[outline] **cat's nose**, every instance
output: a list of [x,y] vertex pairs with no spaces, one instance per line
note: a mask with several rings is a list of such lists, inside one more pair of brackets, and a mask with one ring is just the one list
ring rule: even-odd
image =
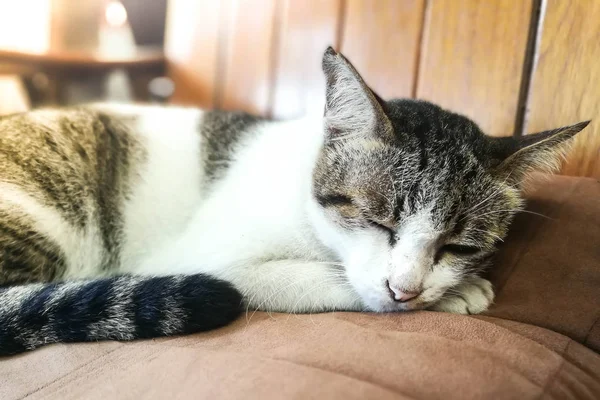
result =
[[410,300],[416,297],[422,293],[422,290],[414,290],[410,291],[397,288],[390,284],[388,279],[387,285],[390,296],[394,301],[401,302],[405,302]]

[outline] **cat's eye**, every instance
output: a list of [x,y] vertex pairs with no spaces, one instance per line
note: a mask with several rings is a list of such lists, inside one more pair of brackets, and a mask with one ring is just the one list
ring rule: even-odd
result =
[[323,207],[336,206],[348,205],[352,204],[352,199],[346,195],[340,194],[329,194],[331,195],[317,196],[316,198],[317,202],[323,206]]
[[476,255],[482,251],[481,248],[473,246],[454,244],[446,244],[439,249],[435,259],[439,259],[445,254],[452,254],[458,256],[464,256],[464,257]]
[[393,229],[385,225],[384,225],[372,220],[368,220],[369,224],[372,226],[384,231],[390,235],[390,245],[394,245],[397,241],[398,240],[398,236],[397,232]]

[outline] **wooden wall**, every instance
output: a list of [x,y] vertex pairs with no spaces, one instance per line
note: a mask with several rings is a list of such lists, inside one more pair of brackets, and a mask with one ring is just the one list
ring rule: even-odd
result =
[[320,66],[322,52],[329,44],[344,53],[355,65],[375,91],[383,97],[415,97],[429,100],[473,118],[487,134],[498,136],[520,135],[596,118],[578,140],[563,169],[566,174],[600,177],[600,8],[599,0],[222,0],[169,0],[166,46],[170,74],[177,87],[172,102],[210,108],[239,109],[278,118],[289,118],[322,111],[324,87]]

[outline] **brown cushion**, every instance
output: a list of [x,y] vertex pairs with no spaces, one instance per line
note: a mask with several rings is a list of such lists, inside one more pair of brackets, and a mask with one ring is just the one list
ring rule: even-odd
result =
[[115,343],[55,345],[27,354],[0,361],[0,399],[17,399],[29,394],[34,398],[70,399],[209,398],[263,399],[267,398],[420,399],[428,398],[479,399],[600,398],[600,356],[591,349],[599,349],[600,273],[597,240],[600,236],[600,186],[596,180],[558,177],[547,183],[531,195],[530,210],[548,215],[549,219],[529,214],[520,215],[491,275],[499,291],[496,304],[487,315],[472,317],[429,312],[386,314],[335,313],[297,316],[250,313],[225,329],[191,336],[125,344]]
[[595,350],[600,352],[600,181],[587,178],[572,178],[557,176],[530,194],[527,210],[544,216],[526,213],[517,217],[502,251],[491,274],[497,293],[496,304],[487,315],[523,322],[550,329],[563,334]]

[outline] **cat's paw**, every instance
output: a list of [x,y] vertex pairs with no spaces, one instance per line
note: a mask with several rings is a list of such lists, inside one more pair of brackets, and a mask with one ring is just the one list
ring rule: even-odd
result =
[[494,298],[494,293],[492,284],[488,280],[478,277],[474,277],[449,290],[440,301],[429,308],[430,310],[444,312],[459,314],[478,314],[486,311],[493,302]]

